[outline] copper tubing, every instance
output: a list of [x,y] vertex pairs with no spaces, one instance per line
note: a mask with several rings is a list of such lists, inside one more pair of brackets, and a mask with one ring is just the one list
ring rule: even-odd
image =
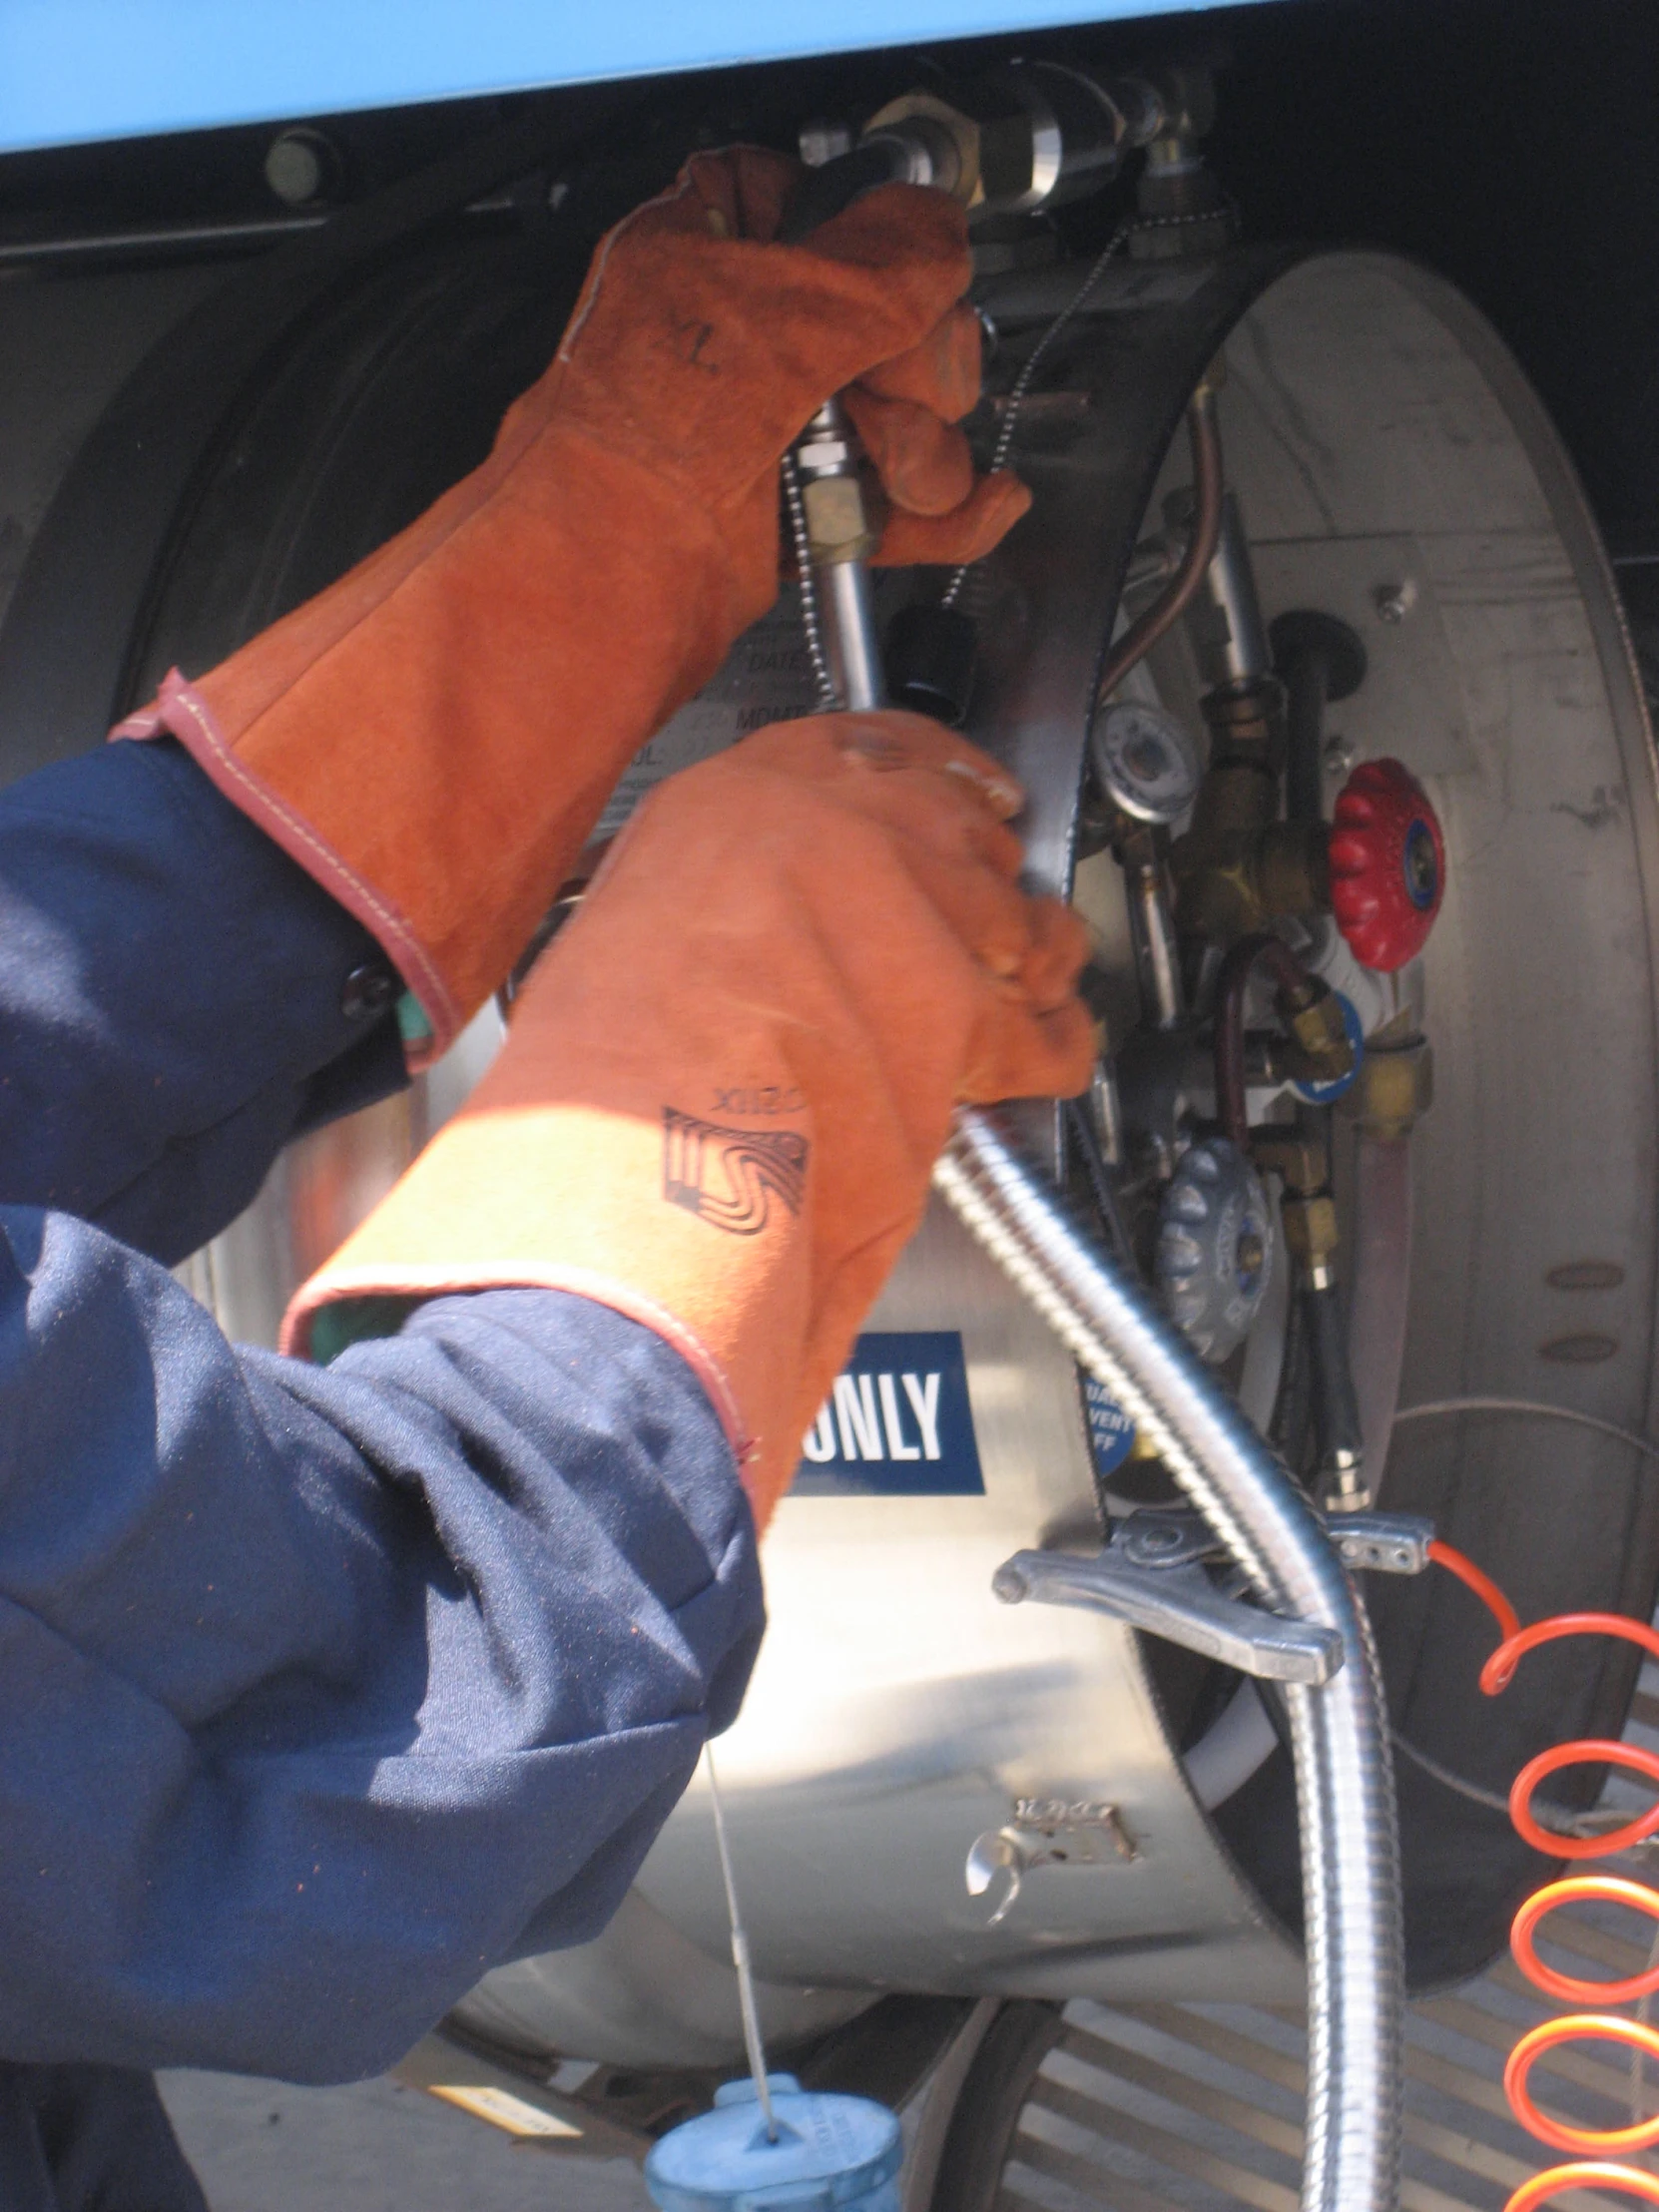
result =
[[1205,384],[1194,394],[1187,411],[1194,477],[1194,521],[1186,551],[1166,590],[1129,628],[1109,652],[1097,686],[1095,704],[1097,711],[1147,653],[1184,613],[1198,591],[1216,551],[1222,524],[1224,481],[1214,393]]
[[1245,996],[1250,977],[1259,961],[1267,961],[1282,992],[1306,992],[1309,979],[1300,961],[1283,940],[1266,932],[1245,937],[1232,947],[1224,960],[1217,983],[1214,1034],[1215,1079],[1218,1115],[1225,1135],[1242,1152],[1248,1151],[1249,1135],[1245,1059]]

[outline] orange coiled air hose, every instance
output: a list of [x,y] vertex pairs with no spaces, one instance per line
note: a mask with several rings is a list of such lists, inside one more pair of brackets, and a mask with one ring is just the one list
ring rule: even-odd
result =
[[[1659,2030],[1612,2012],[1575,2012],[1542,2023],[1518,2039],[1505,2066],[1504,2089],[1520,2123],[1547,2145],[1588,2155],[1536,2175],[1511,2195],[1504,2212],[1531,2212],[1567,2189],[1610,2188],[1659,2206],[1659,2177],[1616,2160],[1659,2142],[1659,2116],[1617,2130],[1576,2128],[1538,2111],[1527,2083],[1532,2063],[1557,2044],[1589,2038],[1612,2040],[1659,2060]],[[1659,1989],[1659,1964],[1623,1980],[1589,1981],[1558,1972],[1538,1959],[1534,1945],[1539,1924],[1557,1908],[1576,1901],[1625,1904],[1659,1921],[1659,1889],[1607,1875],[1579,1875],[1548,1883],[1524,1903],[1511,1926],[1511,1949],[1521,1971],[1543,1992],[1576,2003],[1605,2004],[1636,2000]],[[1579,1861],[1615,1855],[1659,1832],[1659,1805],[1613,1832],[1588,1838],[1564,1836],[1540,1827],[1531,1810],[1532,1793],[1547,1776],[1577,1764],[1617,1765],[1659,1784],[1659,1757],[1617,1740],[1585,1739],[1558,1744],[1531,1760],[1517,1775],[1509,1793],[1510,1818],[1524,1842],[1553,1857]],[[1576,1635],[1609,1635],[1632,1643],[1659,1659],[1659,1631],[1616,1613],[1565,1613],[1524,1628],[1501,1589],[1463,1554],[1436,1539],[1428,1545],[1429,1557],[1465,1583],[1492,1612],[1503,1638],[1480,1670],[1480,1687],[1489,1696],[1505,1689],[1523,1655],[1546,1643]]]

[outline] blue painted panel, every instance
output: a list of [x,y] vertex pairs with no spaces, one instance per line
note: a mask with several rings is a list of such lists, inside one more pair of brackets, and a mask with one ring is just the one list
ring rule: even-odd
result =
[[1140,0],[0,0],[0,151],[345,111],[662,72],[1163,13]]

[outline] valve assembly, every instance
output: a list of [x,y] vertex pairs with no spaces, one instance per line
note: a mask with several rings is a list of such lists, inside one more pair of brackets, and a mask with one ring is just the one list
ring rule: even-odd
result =
[[[1423,949],[1445,893],[1444,837],[1425,790],[1399,760],[1383,755],[1354,767],[1325,818],[1326,709],[1356,696],[1367,679],[1367,652],[1350,625],[1322,609],[1293,609],[1265,624],[1240,500],[1227,486],[1213,398],[1226,369],[1214,363],[1189,407],[1193,485],[1164,499],[1165,537],[1137,549],[1141,573],[1163,580],[1158,596],[1131,618],[1106,657],[1091,733],[1081,848],[1111,850],[1119,863],[1142,1003],[1129,1035],[1114,1036],[1099,1090],[1113,1102],[1113,1231],[1134,1241],[1165,1308],[1212,1365],[1237,1359],[1263,1313],[1274,1268],[1289,1269],[1273,1437],[1327,1511],[1364,1510],[1375,1488],[1347,1347],[1333,1109],[1341,1109],[1350,1141],[1402,1143],[1429,1099],[1430,1056],[1397,981]],[[1183,716],[1158,690],[1153,657],[1181,632],[1204,687]]]

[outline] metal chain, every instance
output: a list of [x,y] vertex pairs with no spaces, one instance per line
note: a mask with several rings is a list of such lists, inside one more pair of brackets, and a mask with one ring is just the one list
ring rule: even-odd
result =
[[[992,474],[1005,467],[1012,451],[1019,415],[1036,372],[1056,339],[1082,307],[1112,260],[1122,251],[1135,225],[1128,221],[1120,224],[1075,292],[1048,327],[1021,368],[1009,392],[988,469]],[[954,571],[945,590],[941,604],[947,608],[955,606],[973,564],[964,564]]]
[[786,451],[781,464],[781,478],[799,577],[801,622],[817,697],[816,712],[835,712],[841,704],[826,651],[806,512],[795,455]]
[[[801,622],[817,699],[817,712],[834,712],[841,706],[826,648],[805,507],[794,453],[786,453],[781,464],[781,478],[800,582]],[[1052,345],[1086,301],[1108,265],[1122,250],[1136,225],[1128,221],[1120,224],[1074,293],[1047,328],[1022,367],[1009,394],[990,463],[992,473],[1007,465],[1023,403],[1037,370]],[[955,606],[973,564],[964,564],[953,572],[942,598],[943,607]]]

